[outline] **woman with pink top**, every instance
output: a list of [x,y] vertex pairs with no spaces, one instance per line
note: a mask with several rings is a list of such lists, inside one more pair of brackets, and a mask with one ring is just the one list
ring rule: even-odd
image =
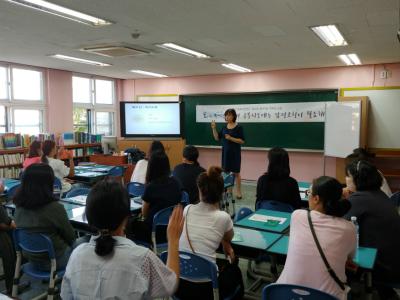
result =
[[42,152],[41,146],[42,146],[40,141],[33,141],[30,145],[29,149],[29,153],[27,159],[26,157],[23,163],[23,169],[25,169],[32,164],[39,163],[41,162],[41,158]]

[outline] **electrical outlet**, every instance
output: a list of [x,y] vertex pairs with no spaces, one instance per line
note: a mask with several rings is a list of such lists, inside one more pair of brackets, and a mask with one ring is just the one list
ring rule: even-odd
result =
[[384,70],[380,72],[380,79],[386,79],[388,76],[388,72],[385,70]]

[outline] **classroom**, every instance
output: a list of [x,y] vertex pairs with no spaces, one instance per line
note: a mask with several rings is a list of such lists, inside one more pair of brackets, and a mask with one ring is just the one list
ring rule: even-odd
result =
[[397,258],[400,248],[400,136],[397,123],[400,110],[400,2],[395,0],[277,1],[156,1],[0,0],[0,299],[242,299],[400,299],[400,263]]

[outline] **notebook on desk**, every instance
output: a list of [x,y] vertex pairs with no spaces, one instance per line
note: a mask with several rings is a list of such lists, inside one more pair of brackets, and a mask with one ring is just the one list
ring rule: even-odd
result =
[[73,202],[78,203],[84,205],[86,205],[86,201],[87,195],[77,195],[79,196],[70,197],[69,199]]

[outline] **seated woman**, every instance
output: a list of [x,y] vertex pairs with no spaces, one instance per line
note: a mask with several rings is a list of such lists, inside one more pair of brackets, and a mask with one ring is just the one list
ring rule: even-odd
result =
[[[343,282],[346,282],[345,267],[347,259],[353,257],[356,249],[356,231],[353,224],[341,217],[349,210],[350,206],[347,200],[341,200],[342,186],[336,179],[325,176],[313,180],[309,196],[309,207],[311,212],[304,210],[295,210],[291,217],[289,245],[285,265],[277,283],[302,285],[324,291],[340,299],[347,299],[347,288]],[[317,239],[327,260],[335,275],[329,273],[320,253],[312,233],[313,228]]]
[[39,141],[34,141],[30,144],[29,149],[29,153],[27,159],[26,157],[23,163],[23,169],[25,169],[30,165],[36,163],[40,163],[41,161],[42,150],[41,149],[41,142]]
[[153,153],[157,151],[165,152],[165,150],[163,144],[159,141],[153,141],[150,145],[146,156],[145,159],[143,159],[139,160],[136,164],[130,180],[132,182],[138,182],[144,184],[146,179],[146,174],[148,165],[148,161],[152,154]]
[[[15,220],[19,228],[23,228],[33,232],[37,232],[45,234],[52,240],[56,256],[57,268],[61,268],[65,267],[72,251],[72,246],[75,239],[75,233],[69,221],[66,211],[53,195],[54,177],[54,173],[51,167],[46,164],[32,164],[24,172],[20,187],[17,191],[14,200],[16,206],[15,215]],[[47,254],[31,254],[26,257],[41,269],[46,270],[50,269],[50,263]]]
[[256,194],[256,202],[266,200],[273,200],[290,204],[295,209],[302,207],[302,203],[299,190],[298,184],[296,180],[290,176],[289,157],[287,151],[281,148],[275,147],[268,151],[268,171],[258,179]]
[[187,145],[183,151],[183,162],[175,167],[173,171],[173,176],[179,180],[182,185],[184,190],[188,193],[189,197],[189,201],[191,204],[195,204],[199,202],[199,193],[196,182],[198,177],[200,173],[205,172],[205,169],[200,166],[197,160],[199,156],[199,153],[196,147],[191,145]]
[[[345,218],[349,219],[353,216],[357,217],[359,228],[359,242],[360,246],[378,248],[378,253],[373,272],[373,280],[381,282],[400,282],[400,263],[398,256],[400,249],[400,217],[394,204],[381,189],[382,182],[382,178],[375,166],[366,161],[361,160],[350,163],[346,168],[346,181],[347,187],[351,192],[349,199],[351,206],[350,211],[346,214]],[[377,286],[381,299],[399,299],[395,292],[392,288],[381,286]]]
[[[0,206],[0,257],[2,260],[5,279],[6,290],[7,294],[11,295],[15,268],[15,252],[11,236],[11,231],[16,228],[16,224],[9,216],[6,211],[2,204]],[[4,186],[2,182],[0,184],[0,194],[4,192]]]
[[178,285],[179,269],[178,242],[183,226],[182,207],[178,206],[174,209],[168,225],[168,255],[167,266],[150,250],[137,245],[125,237],[125,229],[130,211],[130,205],[129,196],[126,190],[120,183],[113,181],[101,181],[91,190],[87,198],[86,215],[89,224],[98,230],[98,235],[91,238],[90,242],[77,247],[72,254],[63,279],[61,290],[61,299],[150,299],[171,296]]
[[[174,178],[170,176],[170,165],[169,160],[165,152],[156,151],[151,156],[149,160],[146,177],[146,184],[144,193],[142,196],[143,201],[142,212],[143,222],[140,221],[136,222],[129,228],[132,232],[133,236],[129,235],[129,237],[135,240],[151,243],[151,234],[153,219],[156,213],[165,208],[179,204],[181,202],[182,192],[180,183]],[[157,241],[165,240],[165,233],[160,230],[158,235]]]
[[62,185],[62,191],[61,189],[62,194],[68,192],[72,187],[71,183],[66,180],[65,181],[65,177],[74,177],[74,163],[72,155],[70,152],[64,152],[69,160],[69,168],[65,165],[64,161],[58,158],[62,152],[62,150],[57,153],[56,145],[54,141],[47,140],[43,142],[42,150],[42,154],[41,161],[49,165],[53,169],[55,177],[56,177],[61,181]]
[[[179,249],[182,251],[192,252],[212,261],[216,262],[216,251],[221,243],[226,254],[233,262],[234,258],[234,252],[230,243],[234,235],[233,228],[233,223],[228,213],[220,210],[219,206],[224,190],[224,182],[221,174],[223,170],[219,167],[212,166],[206,172],[201,173],[197,180],[197,185],[200,192],[200,203],[186,206],[183,214],[185,218],[184,229],[179,242]],[[181,299],[187,299],[194,295],[199,295],[205,293],[211,289],[204,287],[200,288],[198,283],[193,283],[181,280],[182,287],[179,288],[177,296]],[[206,294],[202,298],[207,299]]]

